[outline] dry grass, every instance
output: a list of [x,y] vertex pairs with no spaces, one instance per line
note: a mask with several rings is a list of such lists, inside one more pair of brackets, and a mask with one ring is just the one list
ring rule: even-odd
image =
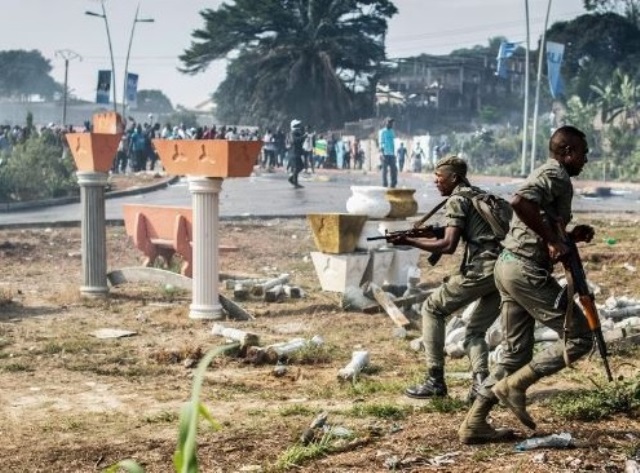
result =
[[[322,350],[306,353],[290,361],[285,376],[274,377],[272,365],[250,365],[241,358],[226,357],[214,360],[203,384],[203,401],[224,427],[218,433],[201,424],[199,454],[202,471],[239,471],[243,466],[260,465],[264,471],[278,470],[291,458],[308,458],[295,470],[354,472],[389,471],[384,461],[396,455],[402,471],[430,471],[429,459],[450,452],[459,452],[445,471],[561,471],[607,467],[607,471],[623,471],[624,456],[640,444],[636,419],[620,415],[596,423],[567,422],[555,417],[542,401],[555,391],[591,385],[589,379],[603,380],[597,357],[579,362],[576,367],[537,385],[532,410],[543,433],[568,431],[598,448],[570,451],[549,451],[543,464],[533,462],[534,453],[514,454],[512,444],[472,447],[458,445],[456,431],[466,411],[458,401],[466,394],[468,380],[450,378],[453,401],[443,404],[412,401],[401,395],[404,387],[422,377],[423,358],[410,350],[406,341],[393,338],[393,324],[384,314],[343,313],[337,295],[321,292],[308,254],[315,248],[304,220],[271,220],[223,223],[221,243],[237,245],[240,250],[223,256],[221,272],[263,277],[288,272],[308,297],[270,305],[257,299],[242,304],[257,317],[252,322],[228,322],[224,324],[258,333],[263,344],[320,334],[326,342]],[[134,458],[150,472],[171,472],[171,457],[176,446],[177,413],[190,394],[193,363],[208,350],[225,342],[210,334],[211,323],[188,319],[189,294],[152,285],[132,284],[113,288],[107,300],[85,300],[79,296],[81,272],[79,229],[0,230],[0,259],[3,269],[0,291],[0,420],[3,439],[0,460],[4,472],[82,472],[99,470],[124,458]],[[640,297],[638,276],[623,265],[640,265],[635,243],[638,236],[636,216],[602,216],[578,217],[597,226],[597,240],[582,249],[590,279],[602,287],[601,301],[612,294]],[[355,438],[325,449],[298,452],[297,438],[321,410],[329,410],[329,424],[350,428]],[[108,228],[108,267],[115,269],[138,264],[139,256],[120,227]],[[357,348],[371,353],[372,367],[354,383],[339,383],[336,376]],[[437,268],[429,268],[424,257],[421,261],[423,280],[435,285],[457,265],[458,256],[443,259]],[[616,374],[637,374],[637,349],[615,352],[611,363]],[[107,327],[136,331],[137,336],[111,340],[96,339],[91,332]],[[495,422],[518,428],[517,421],[504,409],[496,409]],[[466,360],[448,360],[448,372],[467,371]],[[612,247],[603,242],[604,236],[618,239]],[[578,467],[570,466],[572,459],[581,459]]]

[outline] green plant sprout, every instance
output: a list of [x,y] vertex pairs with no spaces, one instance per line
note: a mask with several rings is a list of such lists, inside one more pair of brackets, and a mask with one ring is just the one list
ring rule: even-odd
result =
[[[224,346],[208,352],[198,365],[194,379],[191,398],[182,408],[180,417],[177,447],[173,457],[174,471],[178,473],[198,473],[199,469],[197,458],[197,430],[199,417],[206,419],[215,431],[219,430],[221,426],[211,415],[206,407],[199,401],[203,381],[207,368],[213,359],[225,353],[228,347]],[[121,468],[129,473],[144,473],[144,469],[134,460],[128,459],[119,462],[105,469],[103,473],[117,473]]]

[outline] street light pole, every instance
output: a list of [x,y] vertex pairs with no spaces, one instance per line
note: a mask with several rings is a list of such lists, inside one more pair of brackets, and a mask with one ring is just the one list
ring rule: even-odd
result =
[[117,112],[116,87],[115,67],[113,51],[108,21],[106,11],[104,4],[104,0],[101,1],[102,14],[97,13],[90,11],[85,11],[85,15],[98,17],[103,19],[105,23],[111,62],[111,68],[113,91],[113,103],[114,111]]
[[123,117],[126,117],[127,98],[128,80],[128,69],[130,54],[132,46],[133,39],[135,31],[135,27],[137,23],[151,23],[155,21],[154,19],[150,18],[138,18],[139,11],[140,7],[140,3],[138,3],[136,11],[131,30],[128,47],[125,63],[124,74],[124,84],[122,104]]
[[70,50],[67,49],[63,50],[59,50],[55,52],[56,56],[62,57],[65,62],[64,86],[63,99],[63,109],[62,124],[63,128],[66,128],[67,110],[68,83],[68,73],[69,61],[74,59],[78,59],[82,62],[82,57],[78,54]]
[[548,0],[547,9],[545,19],[544,28],[540,42],[540,45],[538,51],[538,65],[535,96],[534,103],[532,139],[531,159],[530,168],[531,173],[535,168],[535,163],[537,139],[537,127],[539,103],[540,88],[543,60],[546,48],[545,43],[552,0]]
[[529,119],[529,100],[530,78],[530,32],[529,9],[528,0],[525,0],[526,37],[525,62],[524,95],[523,123],[522,136],[521,174],[522,178],[526,176],[526,157],[528,149]]

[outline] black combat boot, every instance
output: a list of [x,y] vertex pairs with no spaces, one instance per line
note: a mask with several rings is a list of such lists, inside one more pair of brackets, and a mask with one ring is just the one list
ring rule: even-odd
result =
[[470,388],[467,398],[467,403],[471,405],[475,400],[478,394],[478,391],[486,378],[487,378],[488,374],[487,372],[476,372],[478,373],[473,373],[472,378],[472,385]]
[[444,379],[444,372],[443,368],[435,367],[434,368],[430,368],[425,378],[424,384],[409,387],[405,391],[405,393],[408,397],[420,399],[427,399],[435,397],[443,397],[447,396],[447,388]]

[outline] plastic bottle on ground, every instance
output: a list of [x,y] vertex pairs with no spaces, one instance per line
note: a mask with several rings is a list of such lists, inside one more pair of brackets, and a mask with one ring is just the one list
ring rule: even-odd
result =
[[553,434],[543,437],[536,437],[530,438],[519,443],[515,446],[515,450],[521,452],[531,450],[538,448],[565,448],[574,446],[572,435],[569,433],[563,433],[557,434]]

